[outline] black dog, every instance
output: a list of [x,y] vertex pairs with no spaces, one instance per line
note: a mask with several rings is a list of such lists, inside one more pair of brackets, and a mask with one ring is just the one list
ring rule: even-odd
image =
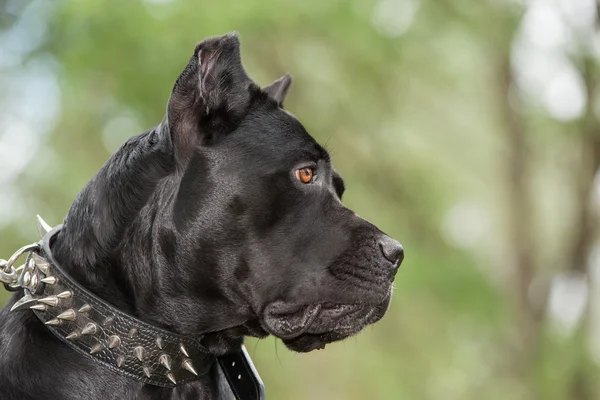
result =
[[[201,42],[174,86],[163,121],[158,126],[126,142],[78,195],[52,248],[54,256],[77,282],[114,306],[149,323],[176,333],[201,336],[203,344],[216,356],[239,349],[245,336],[277,336],[293,351],[307,352],[353,335],[385,315],[391,296],[391,285],[404,253],[400,244],[341,204],[344,182],[332,166],[329,155],[281,105],[292,80],[287,75],[262,90],[247,75],[241,65],[238,36],[231,34]],[[5,308],[0,314],[0,398],[5,400],[86,399],[231,399],[231,393],[217,366],[197,380],[171,389],[132,381],[77,353],[56,338],[29,310],[10,312]],[[9,307],[23,295],[15,295]]]

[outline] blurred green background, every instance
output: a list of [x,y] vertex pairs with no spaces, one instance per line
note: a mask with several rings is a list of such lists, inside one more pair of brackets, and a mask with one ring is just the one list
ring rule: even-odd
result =
[[328,346],[325,351],[295,355],[274,339],[248,340],[248,347],[265,382],[269,399],[545,399],[589,400],[600,398],[600,250],[598,243],[598,213],[600,206],[600,39],[598,8],[596,0],[280,0],[276,1],[90,0],[0,0],[0,256],[6,258],[19,246],[37,239],[35,213],[41,214],[52,226],[60,223],[75,195],[124,140],[160,122],[173,83],[200,39],[234,30],[240,33],[244,63],[251,76],[263,86],[289,70],[296,80],[285,104],[329,150],[348,187],[344,202],[403,243],[407,255],[396,281],[394,298],[387,317],[355,338]]

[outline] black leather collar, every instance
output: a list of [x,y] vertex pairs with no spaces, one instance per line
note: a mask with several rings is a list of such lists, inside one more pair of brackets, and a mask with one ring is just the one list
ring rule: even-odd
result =
[[19,281],[25,292],[23,296],[10,310],[31,309],[52,333],[76,351],[118,373],[144,383],[165,387],[174,387],[195,380],[209,371],[217,360],[236,397],[241,400],[264,400],[264,386],[244,347],[234,354],[218,357],[212,355],[193,337],[173,333],[149,324],[121,311],[84,288],[70,277],[60,266],[52,256],[51,243],[62,227],[58,226],[44,236],[39,249],[30,253]]

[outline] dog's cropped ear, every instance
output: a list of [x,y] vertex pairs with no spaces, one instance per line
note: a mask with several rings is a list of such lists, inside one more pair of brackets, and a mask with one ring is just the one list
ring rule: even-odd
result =
[[271,84],[262,89],[268,94],[270,98],[276,101],[279,107],[283,107],[283,103],[290,87],[292,82],[292,77],[287,72],[285,75],[275,81]]
[[227,133],[227,131],[233,129],[247,111],[250,103],[249,85],[253,84],[243,68],[240,53],[240,43],[236,33],[231,33],[223,36],[206,39],[196,46],[194,53],[188,64],[175,83],[167,108],[168,126],[177,149],[188,148],[201,141],[203,143],[210,143],[216,135]]

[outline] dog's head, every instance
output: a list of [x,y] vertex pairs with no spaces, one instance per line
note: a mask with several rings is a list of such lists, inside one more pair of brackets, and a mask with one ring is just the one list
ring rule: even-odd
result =
[[402,245],[343,205],[344,182],[333,166],[328,152],[314,140],[299,121],[281,106],[292,80],[287,75],[262,90],[248,77],[241,64],[239,42],[235,33],[203,41],[197,46],[189,63],[177,81],[170,98],[165,121],[173,141],[178,172],[173,180],[173,191],[166,193],[165,209],[173,216],[156,231],[164,258],[173,266],[163,288],[191,302],[179,319],[186,322],[183,330],[194,331],[194,309],[202,310],[202,330],[212,323],[215,329],[244,326],[248,333],[259,336],[269,333],[281,338],[289,348],[298,351],[309,351],[354,334],[382,317],[388,308],[394,277],[403,257]]

